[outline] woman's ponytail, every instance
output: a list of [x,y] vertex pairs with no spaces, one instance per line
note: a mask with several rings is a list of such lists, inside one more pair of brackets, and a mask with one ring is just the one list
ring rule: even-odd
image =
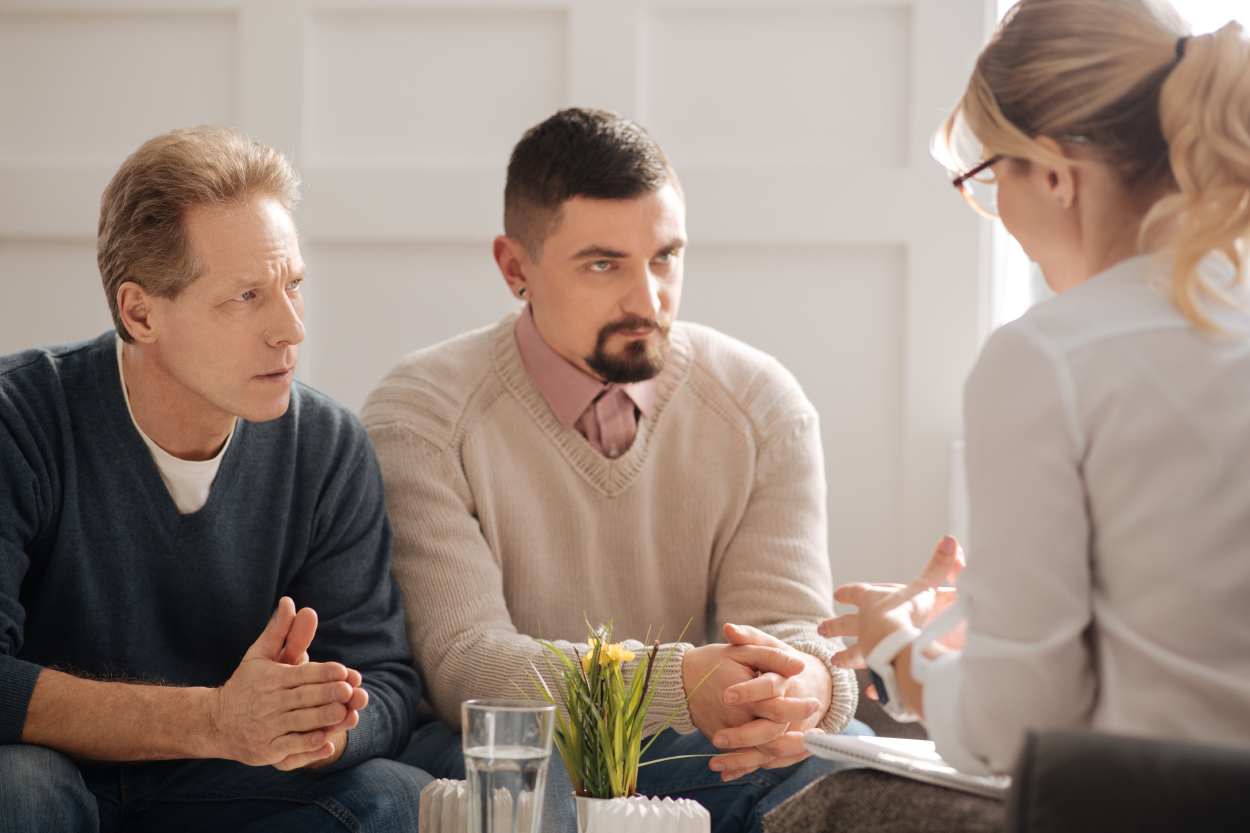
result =
[[1187,39],[1183,45],[1183,55],[1161,88],[1159,110],[1162,133],[1168,144],[1170,167],[1181,192],[1158,201],[1143,223],[1143,235],[1158,227],[1169,231],[1164,250],[1173,258],[1172,300],[1190,322],[1207,329],[1215,329],[1199,303],[1201,294],[1219,300],[1223,298],[1220,288],[1208,285],[1196,269],[1208,252],[1219,251],[1236,265],[1239,281],[1245,280],[1245,259],[1250,253],[1250,39],[1235,20],[1212,34]]

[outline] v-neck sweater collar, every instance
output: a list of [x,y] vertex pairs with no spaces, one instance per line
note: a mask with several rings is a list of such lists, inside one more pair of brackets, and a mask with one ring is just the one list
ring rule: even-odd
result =
[[514,333],[518,312],[505,318],[492,333],[492,359],[494,367],[505,386],[521,403],[579,474],[599,490],[609,495],[620,494],[634,482],[646,462],[651,438],[663,419],[664,411],[691,372],[692,366],[690,345],[687,337],[679,326],[674,326],[670,333],[670,349],[665,367],[655,379],[654,398],[648,418],[640,421],[634,442],[625,453],[614,459],[603,455],[575,429],[565,427],[526,368]]

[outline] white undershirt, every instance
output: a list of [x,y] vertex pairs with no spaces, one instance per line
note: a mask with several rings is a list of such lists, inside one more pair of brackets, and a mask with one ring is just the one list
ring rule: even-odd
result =
[[233,427],[222,448],[215,457],[207,461],[191,461],[177,458],[158,446],[135,421],[126,384],[122,361],[123,340],[116,337],[116,353],[123,394],[132,422],[153,456],[164,483],[181,514],[191,514],[201,509],[207,501],[221,462],[233,436]]

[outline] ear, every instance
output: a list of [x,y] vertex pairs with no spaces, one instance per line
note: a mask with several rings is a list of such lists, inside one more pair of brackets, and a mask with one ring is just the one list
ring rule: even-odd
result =
[[156,339],[156,331],[153,313],[155,305],[153,297],[139,284],[132,282],[124,282],[117,291],[117,303],[122,322],[134,341],[141,343],[153,343]]
[[[1063,163],[1056,165],[1033,160],[1031,164],[1047,196],[1063,209],[1073,208],[1077,200],[1078,185],[1074,163]],[[1049,136],[1038,136],[1035,141],[1040,145],[1057,156],[1067,158],[1062,146]]]
[[520,292],[523,288],[529,290],[528,282],[524,273],[530,262],[530,257],[524,246],[516,239],[503,235],[495,238],[493,246],[493,254],[499,269],[509,287],[510,292],[516,297],[521,298]]

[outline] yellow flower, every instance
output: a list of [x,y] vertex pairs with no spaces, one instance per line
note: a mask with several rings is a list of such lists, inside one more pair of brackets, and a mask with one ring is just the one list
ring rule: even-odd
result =
[[611,645],[605,650],[609,660],[617,662],[630,661],[635,659],[634,653],[623,648],[622,643],[616,643]]
[[[635,660],[635,653],[625,649],[620,642],[603,646],[600,650],[600,666],[605,667],[610,662],[620,663]],[[592,638],[587,640],[590,649],[582,657],[582,667],[584,673],[589,674],[593,658],[594,649],[598,643],[596,639]]]

